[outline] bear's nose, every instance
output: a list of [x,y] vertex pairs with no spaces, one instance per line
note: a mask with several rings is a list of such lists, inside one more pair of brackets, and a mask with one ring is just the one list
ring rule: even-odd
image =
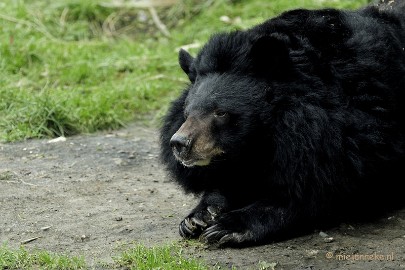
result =
[[180,135],[176,133],[177,134],[174,134],[170,140],[170,145],[175,152],[176,150],[177,154],[185,153],[190,143],[190,140],[186,137],[182,135]]

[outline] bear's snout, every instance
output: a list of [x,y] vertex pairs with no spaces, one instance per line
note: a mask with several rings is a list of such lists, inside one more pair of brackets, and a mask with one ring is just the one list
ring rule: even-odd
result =
[[181,156],[188,151],[189,145],[190,147],[190,140],[186,137],[182,135],[180,135],[176,133],[176,134],[173,135],[170,140],[170,146],[177,155]]

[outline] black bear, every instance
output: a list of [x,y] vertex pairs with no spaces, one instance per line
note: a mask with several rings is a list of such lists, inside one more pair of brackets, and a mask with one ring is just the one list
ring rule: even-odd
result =
[[171,104],[161,129],[161,158],[171,176],[184,190],[201,196],[201,201],[180,224],[180,235],[187,238],[199,238],[208,243],[223,246],[237,246],[254,245],[282,239],[325,224],[333,224],[349,216],[367,216],[405,205],[405,0],[394,0],[368,6],[355,11],[345,11],[332,9],[312,10],[299,9],[286,12],[246,31],[215,34],[194,58],[182,49],[179,54],[179,63],[191,82],[178,99]]

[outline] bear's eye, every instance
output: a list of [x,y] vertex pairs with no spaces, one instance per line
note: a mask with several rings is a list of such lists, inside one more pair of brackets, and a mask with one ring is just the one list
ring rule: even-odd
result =
[[220,118],[225,117],[229,114],[227,112],[219,110],[215,110],[217,111],[214,111],[214,117],[218,117]]

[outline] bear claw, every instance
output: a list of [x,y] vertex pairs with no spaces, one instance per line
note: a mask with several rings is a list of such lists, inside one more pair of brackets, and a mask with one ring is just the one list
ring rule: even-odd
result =
[[202,240],[209,244],[215,244],[219,246],[236,246],[241,244],[245,242],[253,241],[253,235],[250,231],[242,232],[244,233],[233,232],[229,230],[223,228],[218,223],[206,229],[201,236]]
[[194,217],[190,218],[186,218],[180,223],[179,227],[179,231],[180,235],[184,238],[194,238],[198,237],[201,233],[203,229],[207,227],[207,223],[201,220]]
[[213,220],[217,217],[219,213],[219,209],[216,208],[211,206],[209,206],[208,205],[207,210],[211,216],[212,221]]
[[213,206],[208,206],[205,210],[199,211],[189,216],[182,221],[179,226],[179,231],[180,235],[184,238],[196,238],[200,236],[204,229],[205,229],[215,221],[221,210],[217,207]]

